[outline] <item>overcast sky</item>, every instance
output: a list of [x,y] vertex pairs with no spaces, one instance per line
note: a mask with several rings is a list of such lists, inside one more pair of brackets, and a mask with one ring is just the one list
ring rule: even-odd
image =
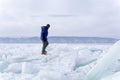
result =
[[47,23],[51,24],[51,28],[49,30],[49,36],[72,36],[99,37],[103,37],[120,38],[120,1],[118,0],[0,0],[0,37],[30,37],[37,36],[39,37],[40,32],[40,28],[42,25],[46,25]]

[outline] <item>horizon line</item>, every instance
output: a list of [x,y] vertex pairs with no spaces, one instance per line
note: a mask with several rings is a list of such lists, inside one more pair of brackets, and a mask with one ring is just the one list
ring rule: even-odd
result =
[[[47,38],[56,37],[63,37],[70,38],[68,37],[81,38],[107,38],[116,39],[120,39],[118,38],[106,37],[93,36],[50,36]],[[32,36],[30,37],[0,37],[1,38],[41,38],[37,36]]]

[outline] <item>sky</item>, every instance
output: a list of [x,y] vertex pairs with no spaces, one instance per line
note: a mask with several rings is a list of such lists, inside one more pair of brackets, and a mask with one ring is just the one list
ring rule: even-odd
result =
[[0,0],[0,37],[32,37],[36,36],[39,37],[41,28],[41,26],[48,24],[48,23],[52,25],[51,26],[49,30],[49,36],[71,36],[90,37],[105,37],[116,38],[120,38],[120,1],[118,0]]

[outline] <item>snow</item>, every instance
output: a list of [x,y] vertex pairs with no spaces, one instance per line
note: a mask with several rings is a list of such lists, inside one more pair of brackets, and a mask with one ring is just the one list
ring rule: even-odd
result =
[[[104,57],[104,56],[108,55],[108,53],[112,54],[111,50],[114,46],[111,48],[112,45],[110,44],[50,44],[47,49],[48,53],[49,54],[45,56],[40,54],[41,52],[42,44],[0,44],[0,80],[85,80],[87,77],[88,73],[92,72],[90,71],[96,68],[94,67],[100,63],[97,62],[100,62]],[[119,63],[116,62],[115,69],[111,67],[112,70],[108,72],[116,71],[117,73],[112,73],[103,77],[100,78],[103,80],[108,80],[108,77],[112,75],[114,77],[118,76],[119,74],[119,69],[120,69],[118,65]],[[118,59],[117,55],[115,60]],[[115,48],[113,51],[116,49],[116,45]],[[117,53],[119,51],[118,49]],[[117,44],[119,45],[118,42]],[[110,51],[109,49],[110,47]]]

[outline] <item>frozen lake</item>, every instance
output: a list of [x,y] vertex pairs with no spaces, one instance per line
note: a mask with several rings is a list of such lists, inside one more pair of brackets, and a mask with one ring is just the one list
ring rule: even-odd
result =
[[106,54],[108,50],[112,45],[113,44],[50,44],[47,48],[48,54],[47,56],[41,55],[41,52],[42,44],[0,44],[0,80],[84,80],[85,77],[88,72],[96,63],[97,59],[101,58],[104,54]]

